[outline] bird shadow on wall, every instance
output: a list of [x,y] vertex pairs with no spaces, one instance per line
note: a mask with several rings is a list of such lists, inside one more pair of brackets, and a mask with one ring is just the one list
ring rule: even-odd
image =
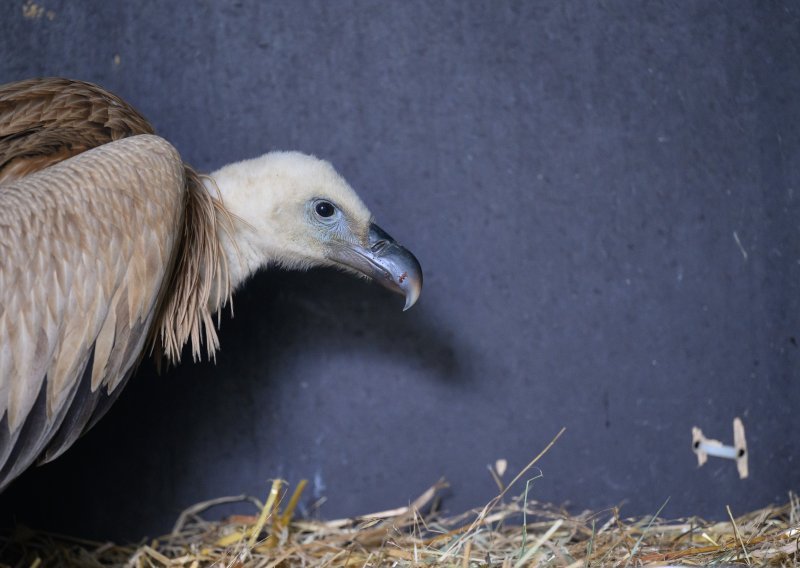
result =
[[[459,382],[470,381],[458,362],[464,358],[457,355],[465,349],[444,322],[425,305],[424,292],[421,304],[402,314],[402,297],[388,293],[374,283],[354,280],[352,276],[330,270],[317,269],[307,272],[261,272],[234,297],[234,318],[225,310],[220,333],[222,348],[220,358],[264,357],[263,351],[268,345],[274,362],[287,361],[294,357],[308,357],[319,351],[338,353],[345,352],[353,358],[376,356],[402,366],[407,366],[429,377],[445,382]],[[275,378],[280,379],[281,373],[275,373]]]
[[[459,363],[467,358],[466,348],[440,318],[426,310],[423,303],[402,314],[402,300],[371,283],[354,281],[351,276],[328,270],[314,270],[308,273],[267,271],[257,274],[234,298],[234,318],[223,314],[220,335],[222,348],[216,363],[192,363],[188,349],[179,367],[158,373],[152,361],[145,361],[107,416],[90,432],[55,462],[28,470],[0,496],[0,528],[9,528],[19,521],[41,529],[96,538],[137,538],[144,526],[154,526],[149,512],[139,510],[154,503],[171,504],[185,488],[176,486],[180,479],[195,478],[197,445],[216,444],[223,440],[253,440],[251,417],[266,412],[253,401],[279,386],[299,359],[345,351],[348,357],[376,358],[421,377],[460,389],[473,380]],[[179,510],[158,512],[168,524]],[[282,435],[278,432],[265,432],[266,437]],[[212,494],[213,487],[203,489]]]

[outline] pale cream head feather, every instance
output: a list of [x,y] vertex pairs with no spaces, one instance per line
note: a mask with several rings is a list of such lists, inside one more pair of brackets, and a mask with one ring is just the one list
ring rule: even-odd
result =
[[[238,162],[226,166],[210,175],[220,192],[224,205],[234,218],[233,241],[221,235],[230,266],[231,282],[234,289],[258,268],[272,264],[286,268],[303,269],[313,266],[339,266],[328,257],[330,243],[337,241],[366,241],[373,216],[353,190],[328,162],[297,152],[273,152],[257,158]],[[329,218],[321,218],[315,211],[315,205],[321,202],[333,203],[337,211]]]

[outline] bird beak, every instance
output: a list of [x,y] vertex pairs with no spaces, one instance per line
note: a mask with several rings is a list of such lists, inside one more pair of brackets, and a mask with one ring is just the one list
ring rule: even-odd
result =
[[404,311],[413,306],[420,295],[423,281],[422,271],[419,263],[412,253],[398,243],[377,225],[370,224],[366,245],[351,243],[342,243],[331,252],[330,256],[332,260],[374,280],[383,286],[405,297]]

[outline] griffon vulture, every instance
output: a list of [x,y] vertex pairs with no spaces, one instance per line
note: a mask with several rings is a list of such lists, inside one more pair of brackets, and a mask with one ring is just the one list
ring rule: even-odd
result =
[[154,135],[152,127],[136,110],[116,96],[93,84],[62,79],[38,79],[0,86],[0,490],[35,461],[50,461],[62,453],[106,412],[144,354],[154,349],[175,364],[187,342],[195,359],[200,356],[203,340],[210,357],[219,346],[212,318],[253,271],[268,265],[292,268],[331,266],[366,276],[405,296],[407,310],[418,298],[422,283],[422,271],[414,256],[373,223],[371,212],[328,162],[295,152],[277,152],[229,165],[206,177],[184,164],[174,146]]

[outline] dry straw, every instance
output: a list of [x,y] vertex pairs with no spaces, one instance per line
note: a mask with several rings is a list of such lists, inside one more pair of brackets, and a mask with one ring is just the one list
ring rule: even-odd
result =
[[[296,567],[431,566],[499,566],[505,568],[529,566],[553,566],[573,568],[647,566],[800,566],[800,499],[791,494],[787,505],[762,509],[736,518],[728,507],[726,522],[707,522],[696,517],[672,522],[659,518],[660,508],[651,518],[622,518],[618,509],[577,515],[531,500],[528,483],[518,497],[509,496],[522,479],[535,477],[535,464],[560,436],[563,431],[506,486],[494,471],[501,493],[483,508],[450,518],[435,512],[436,494],[447,484],[439,482],[406,507],[351,519],[328,521],[292,519],[306,483],[302,482],[291,493],[282,480],[273,481],[265,503],[244,496],[216,499],[188,509],[179,518],[172,533],[135,547],[93,542],[19,528],[2,543],[2,560],[11,566],[162,567]],[[235,515],[220,521],[208,521],[201,515],[213,506],[232,502],[253,503],[253,515]]]

